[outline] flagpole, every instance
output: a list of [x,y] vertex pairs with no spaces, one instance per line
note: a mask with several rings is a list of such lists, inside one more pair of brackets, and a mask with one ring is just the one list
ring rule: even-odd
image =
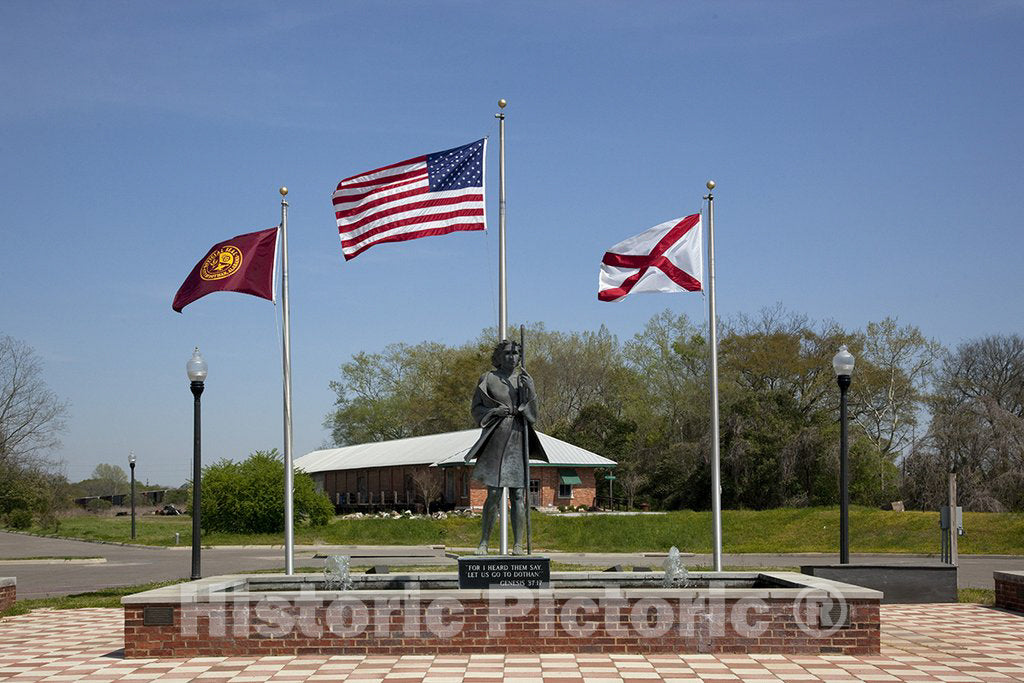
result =
[[[507,340],[507,292],[506,269],[506,243],[505,239],[506,219],[505,174],[505,116],[503,110],[507,103],[505,99],[500,99],[497,104],[502,111],[494,115],[499,119],[499,316],[498,327],[499,341]],[[508,489],[503,487],[500,509],[500,555],[508,555],[508,512],[509,498]]]
[[287,210],[289,205],[286,199],[288,192],[287,187],[281,187],[279,191],[282,197],[281,204],[282,280],[283,322],[283,389],[284,411],[284,470],[285,542],[285,575],[294,574],[294,520],[293,495],[292,420],[291,389],[290,345],[287,231]]
[[[507,292],[506,269],[506,209],[505,186],[505,116],[503,111],[494,115],[499,119],[499,317],[498,326],[499,342],[507,339]],[[497,105],[503,110],[507,104],[506,100],[500,99]]]
[[714,231],[713,190],[717,184],[712,180],[706,182],[709,193],[704,197],[708,202],[708,277],[710,368],[710,399],[712,450],[711,472],[712,476],[713,571],[722,571],[722,541],[719,424],[718,378],[717,326],[715,299]]

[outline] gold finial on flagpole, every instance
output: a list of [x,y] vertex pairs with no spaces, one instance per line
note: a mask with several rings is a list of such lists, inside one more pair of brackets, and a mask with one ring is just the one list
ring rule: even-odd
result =
[[714,189],[716,186],[716,184],[714,180],[708,180],[706,184],[707,187],[709,191]]
[[279,192],[282,196],[283,197],[287,195],[289,191],[287,187],[283,187],[279,188]]
[[503,99],[499,99],[498,104],[499,108],[505,108],[507,104],[506,100],[502,98]]

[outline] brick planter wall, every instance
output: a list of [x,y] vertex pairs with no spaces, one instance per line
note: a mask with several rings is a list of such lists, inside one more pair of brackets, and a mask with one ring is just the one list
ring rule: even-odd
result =
[[184,596],[176,605],[159,599],[148,605],[142,594],[125,598],[125,656],[133,658],[164,657],[354,654],[363,655],[501,653],[760,653],[878,655],[880,647],[879,598],[844,600],[850,617],[842,628],[821,628],[822,592],[800,598],[796,589],[739,589],[739,597],[721,597],[729,591],[700,596],[699,590],[629,589],[612,593],[599,589],[559,589],[529,592],[438,589],[411,593],[400,590],[333,592],[290,591],[277,597],[242,591],[205,604]]
[[16,601],[16,577],[0,577],[0,611],[5,610],[14,605]]
[[993,574],[995,586],[995,606],[1024,613],[1024,571],[1012,571],[1008,572],[998,571]]

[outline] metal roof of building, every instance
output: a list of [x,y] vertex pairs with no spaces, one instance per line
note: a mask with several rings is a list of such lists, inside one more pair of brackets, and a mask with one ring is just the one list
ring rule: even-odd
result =
[[[460,431],[379,442],[374,442],[330,449],[317,450],[295,459],[295,467],[308,473],[376,467],[411,465],[453,465],[462,463],[465,455],[480,435],[480,429]],[[538,436],[551,463],[531,460],[531,464],[545,465],[614,467],[616,462],[587,450],[539,432]]]

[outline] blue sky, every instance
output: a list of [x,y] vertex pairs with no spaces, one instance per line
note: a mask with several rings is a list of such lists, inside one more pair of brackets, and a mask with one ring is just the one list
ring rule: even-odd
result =
[[[281,364],[274,305],[234,293],[208,296],[176,315],[169,304],[181,281],[215,241],[277,224],[280,184],[290,187],[290,267],[296,456],[320,446],[328,436],[320,425],[334,398],[327,385],[351,354],[401,341],[463,342],[497,320],[497,99],[507,98],[509,317],[568,331],[607,326],[624,340],[666,306],[703,322],[707,301],[699,294],[634,296],[614,305],[596,301],[597,264],[607,247],[658,223],[699,210],[706,179],[716,179],[717,304],[722,318],[776,304],[855,329],[891,314],[949,345],[984,334],[1021,333],[1024,313],[1018,290],[1024,193],[1022,146],[1024,4],[1020,2],[437,2],[175,2],[9,2],[0,4],[0,188],[4,208],[0,332],[25,341],[40,354],[50,388],[72,404],[61,456],[70,479],[84,479],[98,462],[124,463],[134,449],[141,479],[178,484],[190,475],[192,405],[183,366],[198,343],[211,366],[204,403],[204,455],[207,462],[281,445]],[[374,167],[468,142],[488,134],[489,230],[375,247],[346,264],[341,255],[329,197],[339,179]]]

